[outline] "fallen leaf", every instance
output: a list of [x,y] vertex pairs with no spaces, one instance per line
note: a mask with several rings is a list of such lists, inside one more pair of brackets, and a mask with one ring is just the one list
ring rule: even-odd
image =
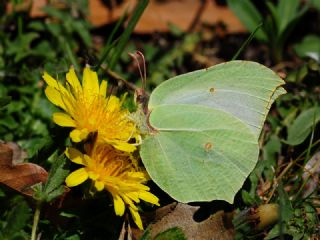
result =
[[[180,228],[187,239],[198,240],[228,240],[234,239],[234,231],[232,223],[231,215],[222,211],[219,211],[211,216],[205,220],[201,222],[196,222],[193,218],[194,214],[198,211],[200,207],[179,203],[175,203],[166,206],[155,211],[153,223],[148,226],[150,233],[152,239],[160,233],[164,232],[169,229],[174,228]],[[137,232],[135,231],[135,236],[138,240]]]
[[[162,1],[151,0],[136,27],[135,32],[144,34],[156,32],[168,32],[171,24],[175,25],[183,31],[188,31],[192,26],[194,24],[199,26],[201,23],[212,24],[223,23],[229,32],[245,32],[246,30],[239,20],[227,6],[220,6],[215,3],[215,1],[204,1],[202,6],[202,1],[186,0],[180,0]],[[109,8],[100,0],[90,0],[89,3],[91,13],[88,19],[96,26],[101,26],[115,21],[119,19],[125,11],[131,12],[136,4],[138,0],[126,0],[120,5],[116,5]]]
[[26,154],[17,144],[13,143],[6,143],[0,142],[0,183],[1,183],[13,189],[18,191],[23,194],[30,196],[32,196],[33,192],[31,186],[41,182],[46,182],[48,174],[45,169],[44,169],[38,165],[31,163],[21,163]]
[[[202,1],[186,0],[178,0],[164,1],[150,0],[149,4],[138,23],[134,31],[135,33],[148,34],[156,32],[169,32],[171,23],[183,31],[187,31],[203,24],[214,24],[223,23],[226,27],[228,32],[232,33],[239,32],[245,32],[246,30],[239,20],[228,7],[217,5],[215,1],[209,0]],[[94,26],[99,27],[115,22],[127,11],[131,14],[138,1],[139,0],[127,0],[121,1],[121,4],[117,4],[117,1],[108,1],[108,2],[101,0],[89,0],[89,14],[88,19]],[[47,15],[41,9],[48,4],[48,0],[24,0],[22,4],[16,6],[16,9],[27,11],[31,6],[30,13],[30,17],[42,17]],[[10,2],[7,6],[7,11],[10,12],[14,9]],[[55,0],[51,3],[60,8],[59,1]]]
[[22,163],[25,158],[27,158],[27,152],[22,149],[17,143],[11,142],[7,142],[7,146],[12,149],[12,160],[13,164],[15,164]]
[[46,13],[41,9],[47,4],[47,0],[24,0],[24,1],[18,4],[10,2],[8,2],[6,6],[6,10],[9,14],[10,13],[14,11],[24,11],[22,12],[30,11],[30,16],[33,17],[41,17],[46,16]]
[[7,165],[11,164],[13,156],[13,152],[12,148],[8,145],[3,143],[2,141],[0,144],[0,166],[3,165]]
[[117,21],[123,14],[126,10],[130,12],[133,10],[136,3],[135,1],[129,0],[123,1],[123,3],[119,5],[115,5],[108,6],[101,1],[99,0],[91,0],[88,2],[89,6],[89,14],[88,18],[89,20],[94,26],[99,27]]

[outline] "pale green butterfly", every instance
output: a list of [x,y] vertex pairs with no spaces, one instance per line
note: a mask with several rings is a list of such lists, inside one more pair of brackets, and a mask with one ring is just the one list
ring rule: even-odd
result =
[[140,152],[142,160],[150,176],[157,185],[175,199],[181,202],[224,200],[232,203],[235,195],[257,163],[259,151],[258,139],[267,114],[271,105],[278,96],[286,92],[282,87],[284,81],[271,70],[264,66],[254,62],[244,61],[232,61],[205,69],[177,76],[160,84],[152,93],[149,100],[147,121],[149,126],[149,134],[143,141]]

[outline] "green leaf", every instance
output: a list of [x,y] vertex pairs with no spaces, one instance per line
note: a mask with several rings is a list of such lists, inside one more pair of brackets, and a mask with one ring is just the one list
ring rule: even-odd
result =
[[278,158],[276,154],[280,153],[281,149],[281,142],[277,135],[272,135],[268,141],[265,144],[262,150],[262,159],[263,160],[258,163],[259,167],[262,171],[266,179],[270,181],[274,178],[274,170],[276,166],[276,163]]
[[57,157],[57,153],[55,153],[48,159],[53,162],[50,170],[49,173],[48,179],[45,185],[39,184],[35,185],[33,189],[35,190],[34,198],[43,201],[49,202],[59,196],[64,192],[64,186],[62,185],[69,172],[68,170],[63,169],[63,168],[65,164],[65,158],[62,156]]
[[87,46],[91,46],[92,42],[92,41],[88,27],[84,22],[77,20],[79,21],[72,21],[72,26],[74,29],[74,31],[76,31],[86,45]]
[[[262,21],[263,19],[261,15],[255,7],[250,1],[251,0],[240,0],[242,1],[236,0],[227,0],[228,5],[232,11],[233,11],[243,24],[247,27],[249,31],[253,32]],[[266,34],[262,29],[258,30],[255,36],[258,39],[265,42],[269,39],[268,38]]]
[[44,188],[44,198],[49,202],[53,199],[59,196],[63,193],[64,189],[64,185],[63,187],[62,185],[65,179],[69,172],[63,168],[65,164],[65,159],[63,156],[57,157],[55,153],[52,157],[54,159],[53,162],[52,166],[49,172],[48,180],[45,185]]
[[257,203],[254,198],[254,197],[251,196],[250,193],[246,192],[248,191],[242,190],[241,192],[241,196],[243,201],[245,205],[250,206],[257,205]]
[[16,237],[21,236],[22,233],[23,235],[23,228],[26,227],[31,216],[29,207],[28,206],[25,201],[19,201],[19,204],[16,204],[10,211],[6,219],[6,224],[2,230],[1,228],[1,233],[0,235],[1,239],[13,239]]
[[[270,18],[264,22],[265,24],[266,25],[272,25],[279,26],[281,19],[280,20],[281,14],[279,17],[278,12],[278,10],[275,5],[274,3],[269,0],[265,2],[266,6],[267,6],[271,16],[271,18]],[[267,29],[271,28],[270,27],[274,30],[271,26],[266,26],[266,30]],[[268,33],[267,35],[270,37],[270,36]],[[278,31],[276,34],[278,35]]]
[[6,195],[4,191],[0,188],[0,197],[5,197]]
[[18,126],[18,124],[12,116],[5,116],[7,117],[2,117],[4,118],[0,119],[0,125],[4,126],[9,129],[12,130],[16,129]]
[[308,2],[319,11],[320,11],[320,1],[318,0],[309,0]]
[[70,236],[64,239],[67,240],[80,240],[81,239],[79,235],[77,234],[73,234],[75,235]]
[[158,86],[151,95],[148,108],[151,112],[149,122],[153,131],[143,142],[140,153],[144,164],[152,179],[165,191],[171,196],[180,202],[201,201],[210,201],[216,199],[232,202],[234,196],[241,187],[243,183],[255,166],[259,154],[258,139],[267,113],[276,96],[281,94],[285,91],[280,87],[284,82],[269,69],[256,63],[243,61],[233,61],[225,64],[220,64],[210,68],[193,72],[175,77]]
[[14,56],[14,60],[16,63],[23,59],[24,58],[30,55],[31,49],[31,43],[40,36],[39,35],[39,34],[34,32],[30,32],[25,34],[24,34],[22,38],[18,38],[11,42],[8,42],[7,45],[7,54],[10,55]]
[[[280,28],[282,24],[282,26],[283,26],[281,30],[278,30],[278,34],[277,39],[275,44],[276,44],[282,48],[287,40],[288,40],[288,38],[291,34],[294,28],[299,22],[299,21],[304,14],[305,14],[309,7],[305,6],[298,9],[296,9],[294,13],[290,16],[290,20],[289,18],[286,23],[281,23],[286,20],[282,20],[282,15],[279,16],[280,22],[278,28]],[[289,11],[293,11],[293,9],[289,9]]]
[[24,149],[27,149],[29,159],[35,156],[40,150],[44,148],[48,145],[51,144],[52,140],[50,137],[34,137],[36,138],[25,139],[27,140],[22,140],[18,142],[20,146]]
[[320,37],[315,35],[306,35],[308,36],[304,37],[301,43],[295,45],[294,48],[295,51],[298,55],[299,56],[304,58],[307,57],[311,58],[317,61],[318,62],[320,62]]
[[0,97],[0,108],[1,108],[9,104],[11,100],[11,97],[9,96],[5,96],[7,97]]
[[28,24],[28,29],[36,31],[45,31],[45,23],[41,21],[33,21]]
[[287,144],[292,145],[298,145],[305,141],[311,132],[313,126],[319,122],[320,120],[320,107],[315,107],[310,109],[309,109],[302,112],[288,128],[288,137],[286,141]]
[[279,35],[285,30],[290,23],[292,21],[295,19],[297,14],[300,2],[299,0],[289,0],[291,1],[284,0],[280,0],[277,6],[277,11],[279,18],[279,24],[278,28]]
[[284,222],[282,223],[287,223],[293,217],[294,209],[292,205],[292,201],[290,201],[288,193],[284,190],[282,183],[280,183],[278,188],[279,200],[280,210],[279,208],[280,216],[280,221]]

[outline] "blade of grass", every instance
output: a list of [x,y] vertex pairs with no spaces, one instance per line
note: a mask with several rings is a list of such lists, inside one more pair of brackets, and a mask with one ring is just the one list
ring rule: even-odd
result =
[[98,63],[95,67],[95,71],[96,71],[100,68],[103,63],[107,58],[109,55],[110,51],[115,45],[118,41],[118,39],[114,40],[114,36],[124,22],[127,16],[127,10],[125,10],[125,12],[117,22],[111,33],[108,38],[104,47],[102,51],[102,55]]
[[132,16],[129,21],[129,22],[125,30],[121,36],[113,54],[111,57],[110,63],[108,67],[112,70],[114,70],[113,69],[117,63],[125,47],[127,42],[135,27],[142,14],[147,6],[149,2],[149,0],[141,0],[137,5],[134,11]]
[[104,49],[103,55],[96,66],[94,67],[94,71],[98,71],[102,68],[102,64],[106,61],[110,53],[110,50],[115,47],[116,44],[118,43],[119,39],[117,39],[110,44]]
[[79,65],[73,52],[72,51],[71,47],[68,41],[62,41],[62,38],[61,40],[61,44],[62,42],[64,46],[68,57],[70,61],[74,67],[77,72],[79,73]]
[[312,149],[312,144],[314,139],[314,135],[316,126],[316,113],[314,113],[313,120],[312,130],[310,139],[307,151],[306,160],[305,158],[305,162],[306,164],[309,159],[310,157],[311,147]]
[[245,47],[251,42],[254,37],[256,33],[261,27],[263,25],[262,21],[250,35],[246,40],[241,46],[233,57],[232,60],[236,60]]
[[[316,114],[314,114],[313,119],[313,123],[311,135],[309,143],[307,150],[307,153],[304,162],[304,169],[305,167],[305,166],[310,159],[310,154],[313,142],[315,129],[316,125]],[[305,188],[305,186],[307,183],[310,177],[310,174],[303,182],[297,192],[295,196],[295,199],[298,199],[300,196],[302,192]],[[303,170],[300,174],[301,178],[303,174]]]

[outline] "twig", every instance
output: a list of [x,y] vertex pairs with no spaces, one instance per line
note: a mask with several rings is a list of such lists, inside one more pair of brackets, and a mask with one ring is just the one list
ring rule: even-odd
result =
[[[291,167],[296,165],[298,161],[300,161],[305,154],[306,154],[308,150],[305,150],[304,152],[300,154],[297,158],[291,161],[290,162],[285,168],[279,175],[276,179],[272,189],[270,195],[267,200],[266,203],[268,203],[271,199],[278,185],[279,180],[288,172]],[[311,148],[315,146],[320,143],[320,139],[316,141],[311,145]]]
[[133,91],[135,91],[139,88],[137,86],[132,83],[131,83],[126,80],[121,76],[117,73],[107,68],[105,68],[102,66],[101,66],[108,76],[119,82],[120,82],[124,83],[127,87]]
[[279,182],[282,178],[294,164],[294,161],[290,161],[290,162],[274,181],[275,183],[267,200],[266,203],[270,203],[269,202],[271,199],[274,193],[277,188]]
[[197,11],[195,16],[192,21],[189,27],[188,28],[187,32],[189,32],[193,31],[200,19],[202,14],[203,14],[204,11],[206,6],[207,0],[201,0],[200,2],[200,6]]

